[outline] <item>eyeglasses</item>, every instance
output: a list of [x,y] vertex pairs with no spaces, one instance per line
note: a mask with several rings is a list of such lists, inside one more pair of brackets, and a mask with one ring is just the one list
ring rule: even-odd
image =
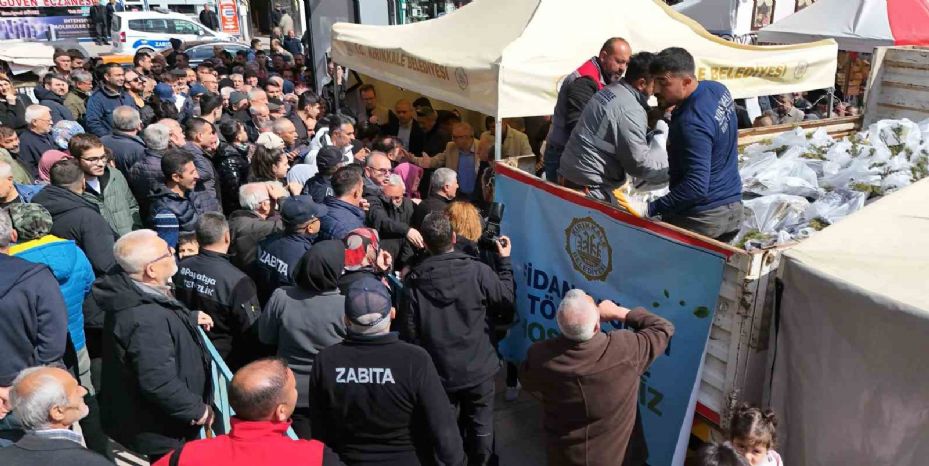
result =
[[80,160],[84,161],[90,164],[105,163],[106,163],[107,158],[104,154],[104,156],[88,158],[81,158]]
[[142,268],[144,269],[151,265],[169,257],[173,257],[175,253],[175,249],[171,247],[169,247],[167,253],[145,264],[146,265]]
[[389,174],[392,170],[388,168],[381,168],[367,167],[370,168],[374,173],[378,174],[383,175]]

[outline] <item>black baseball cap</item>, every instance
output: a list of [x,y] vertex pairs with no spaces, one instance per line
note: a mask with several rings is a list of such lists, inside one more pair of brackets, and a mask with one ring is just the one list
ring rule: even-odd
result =
[[290,225],[301,225],[315,219],[320,218],[328,213],[327,207],[313,202],[312,197],[308,195],[301,195],[284,199],[281,205],[280,211],[283,222]]
[[322,172],[326,172],[333,167],[335,167],[342,163],[344,158],[341,151],[333,146],[327,146],[322,148],[317,152],[316,163],[318,170]]
[[[366,275],[351,284],[346,292],[344,304],[345,315],[354,324],[363,326],[372,327],[383,321],[385,317],[389,315],[392,306],[389,292],[386,286],[372,275]],[[358,317],[377,313],[381,318],[369,323],[362,324],[357,321]]]

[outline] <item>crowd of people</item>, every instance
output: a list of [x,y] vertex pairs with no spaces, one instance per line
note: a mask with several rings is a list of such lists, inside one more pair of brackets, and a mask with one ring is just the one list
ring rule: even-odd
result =
[[[0,74],[0,331],[0,462],[14,464],[109,464],[111,439],[158,465],[230,464],[495,464],[494,425],[495,377],[502,368],[495,343],[514,316],[515,289],[509,237],[484,234],[485,215],[493,206],[492,146],[500,137],[505,159],[537,153],[537,172],[596,198],[724,240],[741,223],[741,186],[736,165],[734,104],[723,84],[695,81],[692,57],[683,49],[634,53],[624,39],[615,38],[564,82],[546,138],[528,136],[513,119],[476,130],[456,111],[434,108],[429,99],[401,99],[386,109],[373,85],[345,86],[344,69],[332,63],[326,85],[314,93],[304,57],[272,42],[271,54],[259,48],[233,56],[217,47],[215,57],[193,67],[178,47],[160,54],[136,53],[132,66],[96,63],[76,51],[56,50],[53,67],[40,77],[32,98],[17,92],[8,76]],[[646,451],[636,410],[639,377],[666,347],[674,331],[670,322],[641,308],[627,309],[574,290],[566,295],[556,314],[561,336],[532,346],[523,368],[507,365],[507,400],[518,396],[520,383],[543,402],[550,464],[644,464]],[[200,329],[234,372],[228,399],[235,412],[230,435],[195,441],[215,420],[210,358]],[[771,415],[748,410],[753,420],[735,434],[733,446],[756,466],[776,457]],[[628,176],[650,183],[670,183],[670,193],[642,207],[624,203],[614,192]],[[600,321],[625,321],[632,330],[600,332]],[[645,102],[654,92],[665,106],[657,119]],[[360,107],[345,105],[347,93],[356,93]],[[712,451],[720,456],[732,449],[724,444]],[[289,426],[300,440],[287,439]]]

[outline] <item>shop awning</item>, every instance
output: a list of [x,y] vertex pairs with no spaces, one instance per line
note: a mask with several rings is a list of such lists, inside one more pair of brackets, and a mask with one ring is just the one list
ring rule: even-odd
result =
[[929,45],[929,0],[819,0],[811,6],[761,29],[758,33],[759,42],[789,44],[831,38],[837,41],[841,50],[870,53],[878,46],[909,45]]
[[698,78],[719,80],[727,85],[736,98],[767,95],[830,87],[834,84],[837,48],[834,41],[826,40],[809,44],[769,47],[747,46],[725,41],[712,35],[696,22],[676,12],[659,0],[477,0],[451,14],[429,21],[399,26],[376,26],[338,23],[333,26],[332,51],[335,61],[378,79],[466,108],[501,117],[513,117],[551,114],[560,80],[596,53],[607,38],[619,35],[629,40],[634,51],[657,51],[672,46],[684,46],[697,58]]

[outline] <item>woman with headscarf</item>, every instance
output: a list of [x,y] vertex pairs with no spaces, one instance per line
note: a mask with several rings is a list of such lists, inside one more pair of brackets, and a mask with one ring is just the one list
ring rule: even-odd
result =
[[282,287],[274,291],[258,321],[259,338],[265,344],[278,346],[277,355],[286,360],[295,374],[298,396],[296,407],[292,417],[294,431],[301,439],[310,439],[309,403],[308,399],[309,379],[315,357],[320,350],[340,342],[345,336],[344,317],[344,297],[339,293],[338,285],[344,266],[345,247],[339,240],[327,240],[315,244],[298,263],[294,275],[297,286]]
[[78,134],[84,134],[85,132],[84,128],[77,122],[68,120],[61,120],[54,124],[52,128],[52,136],[56,146],[62,151],[67,151],[71,138]]
[[50,171],[53,165],[59,161],[68,158],[73,158],[65,152],[56,150],[48,150],[42,154],[39,164],[39,172],[37,182],[41,182],[42,184],[46,184],[50,183]]

